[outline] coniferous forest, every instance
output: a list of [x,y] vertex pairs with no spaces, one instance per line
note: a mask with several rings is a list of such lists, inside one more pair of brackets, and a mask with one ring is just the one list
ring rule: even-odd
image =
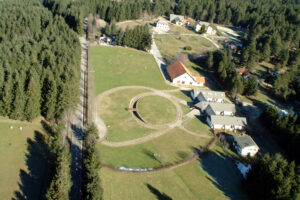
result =
[[[100,17],[108,22],[117,21],[121,21],[129,19],[137,19],[147,15],[156,16],[164,15],[169,16],[170,12],[191,17],[197,20],[201,20],[214,23],[231,25],[243,28],[249,32],[242,39],[243,46],[240,57],[234,64],[245,66],[251,71],[259,62],[263,61],[270,62],[276,66],[276,70],[284,70],[287,72],[272,78],[272,84],[274,87],[273,93],[285,101],[296,100],[300,99],[300,91],[299,70],[300,52],[299,48],[300,38],[300,3],[296,0],[289,0],[284,2],[277,0],[258,1],[224,0],[161,0],[159,1],[137,0],[115,1],[105,0],[98,1],[92,0],[64,1],[52,0],[45,0],[44,5],[55,14],[63,16],[71,28],[80,34],[83,21],[83,17],[89,13],[98,14]],[[235,83],[228,89],[235,94],[238,91],[243,92],[243,88],[237,86],[241,85],[239,80],[235,79]],[[232,79],[232,72],[229,78],[223,69],[222,72],[222,79]]]
[[0,2],[0,68],[0,115],[4,116],[8,116],[13,119],[30,120],[41,115],[48,119],[58,118],[65,110],[73,107],[78,102],[77,98],[79,93],[79,81],[80,59],[81,50],[78,38],[76,33],[70,29],[63,18],[57,15],[53,16],[51,12],[38,1],[5,1]]

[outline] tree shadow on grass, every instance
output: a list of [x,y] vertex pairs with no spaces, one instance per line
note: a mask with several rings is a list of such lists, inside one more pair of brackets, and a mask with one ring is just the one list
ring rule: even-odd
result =
[[157,154],[155,154],[151,151],[147,149],[143,149],[142,152],[150,158],[156,161],[160,164],[162,164],[161,160],[159,159],[159,155]]
[[160,191],[149,184],[146,184],[147,188],[155,195],[158,200],[172,200],[172,198],[167,195],[168,194],[162,193]]
[[242,177],[239,172],[235,165],[234,161],[226,155],[224,153],[218,152],[218,154],[210,152],[200,157],[200,164],[204,170],[209,176],[205,177],[211,182],[220,190],[224,193],[224,195],[228,197],[233,200],[243,200],[248,198],[243,191],[242,184]]
[[36,200],[42,199],[44,192],[45,194],[47,176],[48,168],[48,147],[46,143],[45,144],[45,139],[43,134],[37,131],[35,131],[34,139],[27,139],[27,144],[28,144],[26,157],[26,161],[27,171],[21,169],[19,173],[20,179],[19,186],[19,190],[14,192],[14,196],[11,200],[22,200],[28,199],[33,200],[38,199]]

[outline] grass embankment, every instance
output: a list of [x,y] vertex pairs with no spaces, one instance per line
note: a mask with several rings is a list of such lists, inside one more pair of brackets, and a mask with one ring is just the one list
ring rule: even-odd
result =
[[[2,122],[0,121],[0,178],[0,195],[1,199],[10,199],[22,196],[27,199],[40,199],[46,178],[47,162],[45,159],[45,146],[41,138],[43,132],[42,127],[38,124],[34,125],[22,123],[18,123]],[[21,126],[23,130],[19,130]],[[10,128],[11,125],[13,129]]]
[[136,50],[123,48],[113,47],[98,47],[92,47],[90,52],[91,52],[90,60],[91,68],[95,71],[94,77],[96,90],[96,94],[99,94],[106,90],[117,87],[122,86],[135,85],[151,87],[157,89],[172,89],[173,87],[166,85],[158,67],[152,55],[148,53]]
[[148,123],[156,125],[157,124],[164,124],[173,122],[176,119],[177,111],[176,107],[167,99],[163,97],[159,96],[147,96],[140,99],[137,104],[138,112],[139,114],[142,118],[144,120]]

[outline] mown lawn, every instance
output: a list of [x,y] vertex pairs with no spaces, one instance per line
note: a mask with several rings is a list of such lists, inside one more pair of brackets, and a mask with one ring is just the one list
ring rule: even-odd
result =
[[158,89],[170,89],[174,87],[166,85],[157,65],[152,55],[148,53],[136,50],[118,47],[102,47],[98,46],[96,47],[91,47],[91,52],[90,61],[91,69],[95,71],[94,76],[96,90],[96,94],[100,94],[104,91],[120,86],[131,85],[136,85],[152,87]]
[[[43,132],[41,126],[37,124],[13,123],[0,121],[0,178],[0,199],[10,199],[19,197],[23,195],[24,199],[42,199],[41,195],[44,186],[44,182],[46,178],[47,162],[45,159],[44,154],[45,146],[41,140],[41,133]],[[13,125],[13,129],[9,128]],[[20,129],[22,126],[22,132]]]
[[[168,60],[171,60],[175,58],[182,52],[189,54],[198,53],[200,54],[206,51],[211,50],[215,48],[213,44],[208,40],[200,36],[173,35],[156,35],[154,39],[156,44],[159,49],[162,56]],[[191,46],[193,50],[189,51],[185,51],[183,48],[186,46]]]
[[177,110],[175,106],[172,102],[165,98],[160,96],[147,96],[140,99],[139,100],[137,104],[138,112],[139,114],[145,122],[152,124],[164,124],[173,122],[176,118],[177,112]]
[[191,120],[187,121],[183,124],[186,129],[199,134],[204,135],[208,135],[212,136],[213,134],[211,132],[210,128],[207,124],[205,120],[206,120],[204,116],[200,116],[199,118],[195,118]]
[[121,147],[109,147],[99,144],[100,158],[101,156],[102,163],[109,164],[118,167],[125,166],[123,167],[144,168],[159,167],[168,164],[180,161],[192,154],[195,148],[206,146],[210,140],[205,138],[197,137],[189,134],[177,128],[172,130],[166,134],[160,137],[145,143],[139,144],[133,146]]
[[171,200],[169,199],[178,200],[197,200],[195,199],[204,200],[219,200],[228,199],[221,190],[214,186],[214,179],[206,172],[201,168],[198,160],[191,163],[171,170],[153,173],[144,173],[138,174],[134,173],[118,172],[105,168],[101,168],[100,174],[104,191],[103,196],[103,200],[137,200],[144,199],[151,200],[160,199]]
[[106,140],[116,142],[129,140],[134,139],[145,136],[154,131],[154,130],[146,128],[139,124],[138,124],[136,120],[132,115],[130,111],[126,111],[132,98],[137,95],[144,92],[149,92],[149,90],[137,89],[126,89],[111,94],[103,98],[101,102],[98,102],[98,107],[99,111],[98,112],[105,123],[107,127],[107,133]]

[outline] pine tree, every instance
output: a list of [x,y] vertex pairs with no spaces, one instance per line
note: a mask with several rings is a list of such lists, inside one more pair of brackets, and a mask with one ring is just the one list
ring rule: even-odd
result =
[[256,199],[260,200],[271,199],[283,200],[288,199],[296,199],[299,189],[300,179],[298,179],[299,173],[296,168],[294,162],[288,163],[280,154],[276,154],[273,156],[266,154],[259,158],[254,161],[249,172],[247,173],[247,177],[245,181],[245,185],[248,192],[252,199]]
[[5,84],[4,84],[2,93],[0,101],[1,109],[0,108],[1,115],[5,116],[9,116],[11,112],[11,105],[13,101],[13,97],[12,93],[13,89],[13,84],[11,79],[11,75],[8,73],[6,73],[6,75]]
[[207,56],[206,63],[206,64],[208,68],[212,68],[213,64],[213,53],[210,51],[209,51]]
[[269,62],[270,58],[271,52],[270,44],[268,42],[264,44],[262,49],[262,53],[261,57],[264,61]]
[[250,78],[247,80],[248,79],[244,79],[244,94],[248,96],[251,96],[256,94],[258,90],[257,78],[256,77],[252,77]]
[[123,42],[124,32],[121,28],[118,32],[116,39],[116,44],[121,46],[124,45]]
[[98,171],[99,172],[101,165],[100,166],[100,161],[98,153],[96,146],[96,140],[98,136],[98,132],[95,126],[91,125],[88,129],[85,135],[84,141],[86,146],[83,156],[83,199],[90,200],[97,200],[101,199],[102,195],[102,189],[100,180]]
[[62,200],[69,199],[69,195],[72,184],[70,171],[71,159],[70,154],[68,153],[66,148],[64,148],[58,153],[57,158],[56,165],[57,165],[55,174],[45,195],[46,199],[51,200]]
[[110,34],[111,36],[111,28],[109,24],[106,24],[104,29],[104,33],[109,36]]
[[12,109],[10,114],[9,117],[13,119],[24,119],[24,105],[25,100],[24,89],[23,85],[19,79],[18,81],[19,77],[17,76],[16,75],[17,82],[15,83],[14,90],[14,94],[15,92],[14,98],[12,104]]
[[41,111],[42,109],[42,115],[48,120],[53,119],[55,116],[56,98],[57,92],[56,83],[54,82],[52,73],[50,72],[44,81],[42,91],[43,92],[42,95],[43,97],[41,107],[42,105]]
[[40,112],[40,88],[39,83],[34,75],[31,75],[29,79],[29,82],[26,91],[26,97],[25,110],[24,114],[26,119],[29,121],[30,121],[36,117],[39,116]]
[[117,33],[117,29],[116,24],[114,19],[111,24],[111,32],[110,30],[111,34],[112,35],[116,35]]

